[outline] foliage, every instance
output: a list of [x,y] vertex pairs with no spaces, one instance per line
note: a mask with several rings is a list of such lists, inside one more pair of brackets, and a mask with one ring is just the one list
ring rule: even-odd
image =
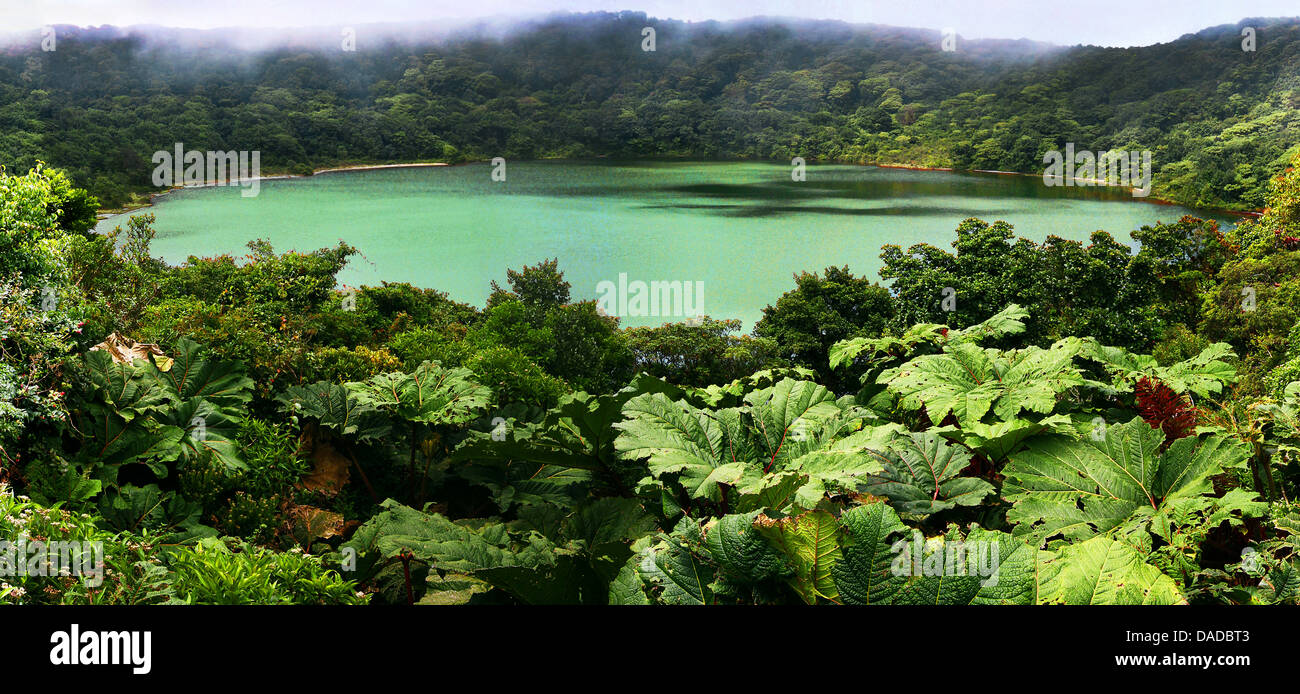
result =
[[762,318],[755,327],[754,333],[757,337],[770,339],[782,347],[778,355],[794,364],[811,368],[817,372],[819,380],[838,390],[838,376],[827,367],[830,347],[839,341],[851,338],[879,336],[892,319],[895,309],[889,291],[863,278],[852,275],[847,268],[829,267],[821,275],[805,272],[795,277],[796,289],[786,293],[772,306],[765,307]]
[[[1027,327],[1024,339],[1035,345],[1070,336],[1090,336],[1104,343],[1145,350],[1159,336],[1161,293],[1167,291],[1155,269],[1157,262],[1146,247],[1136,255],[1105,232],[1093,232],[1088,245],[1050,235],[1042,245],[1024,238],[1014,239],[1011,225],[1001,221],[990,224],[972,217],[959,224],[952,254],[927,244],[917,244],[906,250],[889,244],[883,248],[881,277],[892,281],[902,327],[917,322],[943,323],[960,329],[982,321],[1012,303],[1025,307],[1037,319]],[[1158,233],[1148,228],[1145,237]]]
[[634,357],[637,370],[678,385],[702,387],[726,383],[749,375],[766,367],[777,365],[776,341],[770,338],[733,335],[742,325],[738,320],[716,320],[705,316],[697,323],[669,323],[659,327],[629,328],[624,333]]
[[[1287,380],[1298,332],[1282,325],[1294,302],[1286,291],[1260,293],[1267,316],[1239,318],[1218,303],[1262,264],[1285,269],[1296,219],[1292,176],[1275,183],[1267,215],[1227,234],[1192,218],[1135,231],[1136,252],[1099,235],[1090,244],[1011,242],[1009,225],[963,222],[954,256],[926,246],[886,250],[888,290],[839,268],[799,276],[748,338],[726,319],[625,330],[589,302],[574,303],[555,259],[508,273],[509,291],[496,285],[484,311],[403,283],[338,291],[338,275],[354,252],[349,246],[278,254],[256,241],[248,258],[195,258],[175,267],[149,256],[149,217],[133,218],[123,235],[86,235],[85,195],[43,169],[3,180],[1,267],[16,270],[0,283],[0,536],[103,542],[105,582],[96,587],[73,576],[28,576],[0,585],[0,601],[25,603],[598,604],[1281,604],[1298,602],[1300,383]],[[853,118],[870,127],[914,127],[927,116],[886,81],[844,81],[839,100],[866,88],[879,104]],[[956,289],[956,311],[942,310],[945,287]],[[1159,357],[1142,353],[1159,338]]]
[[1248,453],[1241,442],[1220,436],[1210,436],[1202,441],[1192,437],[1179,438],[1161,453],[1165,434],[1136,417],[1131,422],[1106,426],[1103,435],[1081,440],[1052,434],[1033,440],[1022,453],[1013,454],[1006,470],[1004,493],[1013,506],[1007,515],[1008,521],[1017,525],[1015,533],[1032,537],[1037,544],[1048,544],[1056,536],[1069,543],[1108,533],[1127,534],[1133,527],[1165,523],[1173,505],[1188,499],[1205,505],[1219,503],[1201,496],[1214,490],[1209,478],[1244,463]]
[[1292,166],[1270,183],[1267,198],[1268,206],[1260,218],[1246,221],[1236,226],[1227,238],[1237,252],[1222,266],[1218,283],[1202,292],[1202,331],[1212,339],[1227,341],[1245,357],[1246,386],[1256,393],[1269,389],[1274,395],[1291,380],[1285,376],[1272,379],[1265,378],[1279,367],[1293,374],[1295,358],[1300,354],[1291,338],[1300,317],[1300,247],[1285,240],[1300,234],[1300,216],[1297,192],[1300,188],[1300,172],[1294,167],[1300,160],[1299,154],[1292,161]]
[[224,605],[257,604],[263,605],[288,604],[345,605],[364,604],[369,600],[364,593],[357,592],[353,582],[342,579],[335,571],[325,568],[319,558],[294,552],[275,553],[238,543],[228,543],[212,538],[199,542],[192,550],[175,553],[171,558],[173,602],[184,604],[213,604]]

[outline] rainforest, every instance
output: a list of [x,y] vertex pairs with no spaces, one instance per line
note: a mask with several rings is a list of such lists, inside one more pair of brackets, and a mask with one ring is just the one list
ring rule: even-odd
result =
[[[0,605],[1294,605],[1300,602],[1300,20],[1242,20],[1259,31],[1258,49],[1243,58],[1239,25],[1135,49],[983,40],[947,52],[937,32],[765,18],[734,23],[660,21],[639,13],[552,16],[501,36],[454,36],[434,43],[393,40],[356,52],[332,53],[313,43],[263,50],[186,49],[186,34],[148,29],[66,28],[54,51],[13,46],[0,55]],[[177,234],[167,216],[192,190],[171,191],[153,210],[150,155],[185,145],[228,152],[259,151],[267,175],[354,164],[447,163],[432,174],[483,170],[476,186],[512,185],[535,159],[777,162],[787,180],[772,196],[798,196],[802,162],[1016,171],[1042,178],[1046,153],[1079,150],[1152,152],[1151,195],[1186,208],[1166,221],[1102,232],[1103,223],[1018,235],[1014,216],[955,219],[939,244],[909,234],[908,215],[891,216],[869,256],[774,274],[759,261],[738,268],[779,289],[753,299],[753,315],[677,315],[659,305],[691,302],[704,276],[610,268],[598,302],[593,287],[566,279],[566,257],[542,254],[480,283],[483,302],[452,296],[446,286],[384,279],[384,262],[363,253],[381,218],[359,194],[349,236],[316,248],[273,243],[276,229],[214,219],[209,234],[239,251],[158,254]],[[679,301],[653,302],[661,320],[629,325],[625,281],[659,291],[680,280]],[[251,197],[228,189],[233,205],[253,204],[296,178],[265,182]],[[417,242],[438,255],[465,253],[434,233]],[[382,279],[350,287],[341,277],[359,265]],[[657,51],[641,49],[642,26],[658,26]],[[738,264],[735,253],[709,253],[710,267]],[[691,190],[723,200],[735,190],[719,185]],[[609,225],[605,234],[638,234],[636,227]]]

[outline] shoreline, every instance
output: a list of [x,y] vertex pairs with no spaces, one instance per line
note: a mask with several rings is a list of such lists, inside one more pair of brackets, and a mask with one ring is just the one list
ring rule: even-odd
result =
[[156,198],[166,195],[174,191],[190,188],[223,187],[237,186],[246,182],[308,178],[316,175],[385,169],[452,166],[447,162],[418,162],[416,163],[384,164],[370,164],[320,169],[316,169],[310,174],[292,174],[288,173],[237,179],[229,183],[222,184],[206,181],[201,183],[171,187],[165,190],[149,194],[148,202],[131,205],[121,208],[106,208],[97,210],[96,214],[99,221],[149,207],[153,205]]
[[[246,181],[277,180],[303,178],[326,174],[401,168],[443,167],[455,165],[447,162],[416,162],[418,163],[369,164],[313,170],[312,174],[278,174],[246,179],[239,179],[227,186],[238,185]],[[936,167],[899,163],[832,162],[831,163],[890,169],[943,172],[948,173],[1032,177],[1041,177],[1041,174],[993,170],[961,170],[950,167]],[[1117,201],[1147,203],[1170,206],[1179,206],[1194,210],[1233,216],[1245,219],[1254,219],[1262,216],[1262,210],[1248,211],[1209,207],[1197,207],[1165,198],[1147,196],[1143,197],[1121,196]],[[97,221],[151,207],[156,198],[184,188],[216,187],[218,184],[205,182],[200,184],[173,187],[166,190],[150,194],[147,202],[116,209],[102,209],[97,211]],[[1073,181],[1088,182],[1096,185],[1080,185],[1063,187],[1098,188],[1107,187],[1104,180],[1075,177]],[[524,161],[562,161],[565,159],[534,159]],[[572,161],[583,161],[588,159],[584,158]],[[487,160],[472,160],[464,163]],[[593,159],[608,158],[601,156]]]
[[[1251,219],[1262,217],[1262,210],[1247,211],[1213,207],[1199,207],[1165,198],[1149,196],[1122,196],[1116,201],[1141,202],[1170,206],[1180,206],[1194,210],[1234,216]],[[993,170],[960,170],[949,167],[933,167],[905,164],[864,164],[878,168],[955,173],[966,173],[1029,177],[1041,177],[1041,174]],[[1069,180],[1088,183],[1092,185],[1058,186],[1061,187],[1098,188],[1117,187],[1107,185],[1103,179],[1091,179],[1076,177]]]

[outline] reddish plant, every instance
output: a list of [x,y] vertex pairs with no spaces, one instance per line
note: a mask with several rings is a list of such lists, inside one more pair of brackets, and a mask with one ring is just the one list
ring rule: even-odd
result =
[[1190,435],[1196,426],[1197,410],[1186,397],[1176,393],[1159,380],[1141,377],[1136,384],[1136,402],[1138,411],[1146,423],[1153,427],[1160,428],[1166,435],[1165,448],[1174,440]]
[[1275,237],[1282,246],[1287,250],[1295,250],[1300,247],[1300,238],[1283,234],[1282,229],[1275,229],[1274,231]]

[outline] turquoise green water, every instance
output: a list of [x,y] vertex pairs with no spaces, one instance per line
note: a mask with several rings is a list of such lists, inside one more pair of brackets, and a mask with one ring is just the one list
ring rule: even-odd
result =
[[[362,252],[339,277],[347,286],[403,281],[448,292],[453,299],[483,306],[493,278],[504,284],[505,270],[557,256],[575,299],[598,299],[602,282],[666,281],[703,282],[701,314],[743,319],[747,331],[761,315],[761,310],[793,286],[792,274],[839,264],[877,280],[881,245],[927,243],[949,249],[959,222],[969,216],[1010,221],[1020,235],[1041,242],[1048,234],[1081,241],[1100,228],[1129,243],[1129,231],[1157,221],[1174,222],[1191,209],[1135,201],[1117,190],[1044,187],[1040,178],[916,171],[847,166],[809,166],[805,182],[792,182],[789,167],[763,163],[667,163],[509,162],[505,182],[493,182],[489,164],[334,173],[307,178],[263,181],[257,197],[241,197],[239,187],[182,190],[163,197],[150,211],[157,216],[154,254],[178,264],[191,255],[244,254],[247,241],[265,237],[279,250],[306,251],[346,241]],[[661,315],[624,317],[624,325],[654,325],[681,318],[660,306]],[[101,221],[100,229],[126,223],[123,217]],[[1231,218],[1200,212],[1229,223]]]

